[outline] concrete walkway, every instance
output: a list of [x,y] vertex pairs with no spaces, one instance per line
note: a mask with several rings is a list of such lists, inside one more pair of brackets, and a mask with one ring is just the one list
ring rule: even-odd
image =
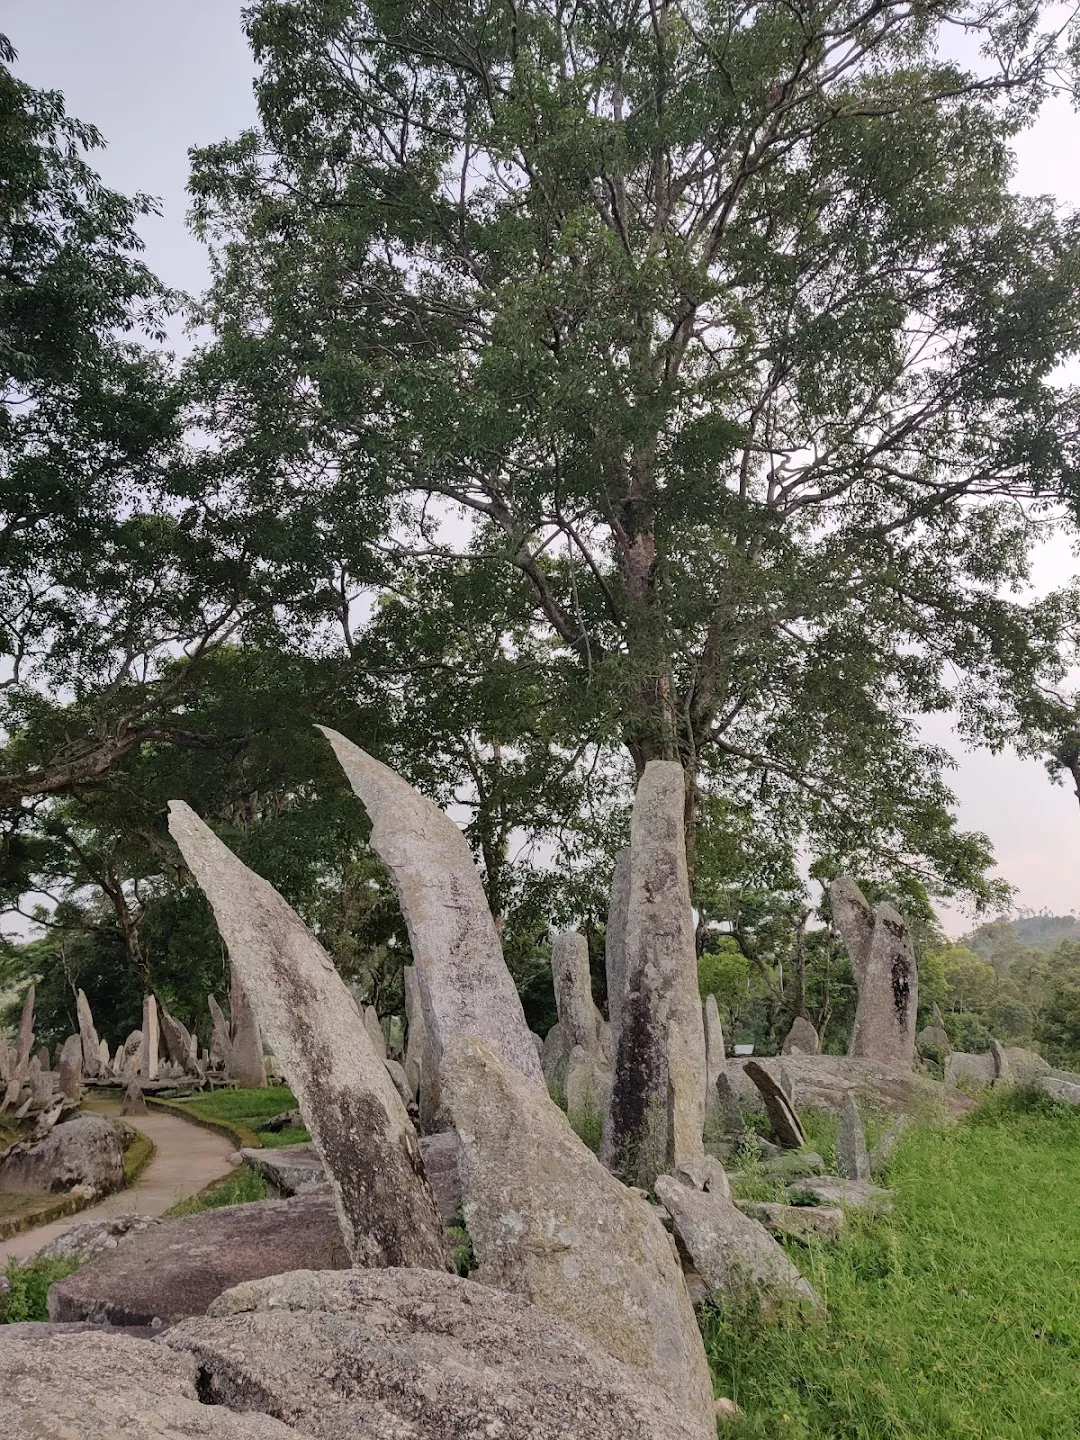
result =
[[[134,1186],[118,1191],[75,1215],[36,1228],[0,1242],[0,1270],[10,1257],[25,1259],[76,1225],[121,1214],[134,1212],[158,1217],[180,1200],[196,1193],[231,1169],[229,1157],[236,1147],[230,1139],[168,1114],[153,1111],[128,1121],[156,1145],[154,1156]],[[119,1114],[119,1103],[97,1102],[88,1107],[100,1113]]]

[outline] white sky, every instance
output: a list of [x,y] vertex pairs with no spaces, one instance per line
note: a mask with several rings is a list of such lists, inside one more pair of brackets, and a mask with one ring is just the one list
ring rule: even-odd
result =
[[[94,161],[108,184],[126,192],[141,190],[160,198],[163,215],[144,224],[148,263],[169,283],[195,293],[207,282],[203,249],[185,230],[187,147],[231,137],[253,120],[252,63],[240,29],[241,0],[0,0],[0,25],[19,53],[18,72],[31,83],[64,91],[70,113],[98,125],[109,145]],[[1018,888],[1018,905],[1062,913],[1076,909],[1080,900],[1080,805],[1070,789],[1052,786],[1039,762],[961,750],[944,719],[935,718],[926,726],[926,736],[954,751],[960,766],[953,779],[961,824],[989,835],[1003,875]],[[1067,204],[1080,205],[1080,119],[1063,98],[1050,101],[1036,127],[1019,139],[1016,188],[1023,193],[1052,193]],[[1042,591],[1073,575],[1078,565],[1068,543],[1050,545],[1039,557],[1036,581]],[[958,933],[968,924],[962,915],[949,915],[949,930]]]

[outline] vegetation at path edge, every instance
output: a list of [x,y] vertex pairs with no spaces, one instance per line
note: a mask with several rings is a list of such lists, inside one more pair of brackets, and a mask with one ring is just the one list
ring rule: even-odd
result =
[[912,1126],[900,1140],[889,1174],[897,1202],[891,1220],[849,1219],[846,1235],[835,1249],[794,1247],[790,1251],[829,1306],[826,1322],[808,1324],[793,1313],[764,1317],[755,1305],[710,1307],[702,1315],[705,1342],[719,1391],[738,1402],[745,1417],[726,1431],[736,1438],[811,1440],[1053,1440],[1080,1433],[1080,1246],[1069,1218],[1080,1179],[1080,1116],[1027,1093],[992,1094],[958,1126]]

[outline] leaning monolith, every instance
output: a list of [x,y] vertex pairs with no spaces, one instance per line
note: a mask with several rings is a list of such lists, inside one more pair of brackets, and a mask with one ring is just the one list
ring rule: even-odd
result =
[[612,1094],[604,1129],[603,1154],[605,1163],[629,1180],[649,1189],[658,1174],[671,1172],[681,1161],[702,1154],[706,1088],[705,1035],[697,978],[697,960],[684,837],[684,774],[678,762],[650,761],[639,783],[632,816],[630,867],[625,934],[626,979],[615,1058]]
[[480,1037],[538,1088],[546,1088],[540,1062],[514,982],[506,966],[483,888],[465,837],[452,820],[393,771],[336,732],[319,725],[372,821],[370,844],[388,869],[406,922],[420,986],[429,1050],[434,1068],[432,1101],[437,1107],[442,1050],[453,1036]]
[[83,990],[79,988],[76,999],[76,1007],[82,1047],[84,1072],[87,1077],[92,1079],[98,1076],[101,1070],[100,1040],[97,1034],[88,1000]]
[[355,1265],[448,1268],[448,1257],[442,1223],[424,1173],[416,1136],[395,1086],[374,1050],[357,1007],[328,956],[295,913],[269,883],[243,865],[186,804],[170,802],[170,831],[211,905],[235,972],[289,1081],[331,1185],[346,1247]]
[[231,1032],[229,1054],[229,1077],[245,1088],[264,1088],[267,1082],[262,1035],[257,1017],[247,997],[246,991],[234,964],[231,970],[230,1002]]
[[831,885],[830,896],[833,920],[848,950],[859,996],[848,1055],[883,1062],[913,1063],[915,1057],[918,980],[913,942],[908,924],[892,905],[883,901],[872,910],[854,881],[842,876]]

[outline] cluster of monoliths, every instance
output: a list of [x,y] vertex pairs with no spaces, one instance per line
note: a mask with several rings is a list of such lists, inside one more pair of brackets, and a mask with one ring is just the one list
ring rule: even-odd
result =
[[849,1051],[850,1056],[886,1062],[913,1063],[915,1056],[915,1032],[918,1003],[918,975],[910,927],[894,906],[885,901],[872,908],[853,879],[842,876],[831,884],[830,895],[833,922],[848,951],[858,990],[858,1003]]
[[612,901],[616,925],[624,912],[622,936],[608,951],[618,998],[612,1009],[612,1046],[615,1059],[611,1098],[605,1123],[602,1155],[612,1169],[649,1189],[657,1176],[702,1153],[706,1095],[706,1046],[701,1003],[697,983],[697,957],[684,838],[684,774],[678,762],[651,761],[639,782],[632,816],[629,861],[620,877]]

